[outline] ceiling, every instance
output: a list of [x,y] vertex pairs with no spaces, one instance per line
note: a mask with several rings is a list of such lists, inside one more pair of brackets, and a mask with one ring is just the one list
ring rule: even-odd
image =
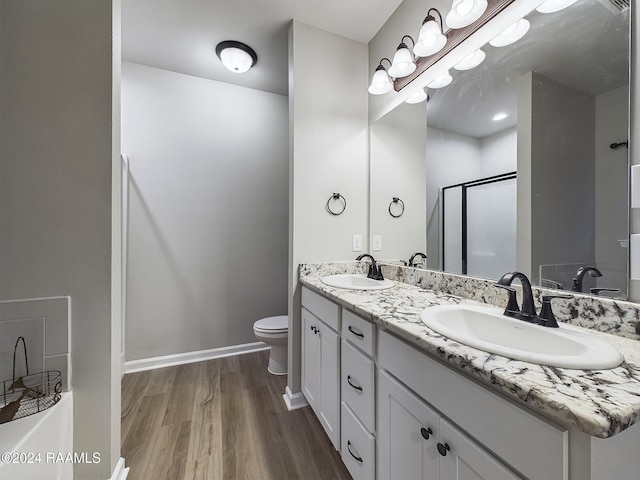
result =
[[[122,59],[167,70],[285,95],[288,91],[288,29],[291,19],[349,38],[365,43],[369,42],[402,1],[400,0],[138,0],[122,0]],[[217,43],[226,40],[238,40],[251,46],[258,54],[258,62],[248,73],[238,74],[226,70],[216,56],[214,50]]]
[[[462,72],[451,69],[454,82],[445,88],[429,91],[428,116],[429,126],[478,138],[487,136],[517,125],[517,97],[519,78],[526,72],[533,71],[592,96],[629,84],[629,10],[618,12],[606,7],[601,0],[581,0],[569,8],[552,14],[542,14],[534,11],[526,17],[532,25],[524,38],[510,46],[497,48],[486,45],[483,49],[487,55],[483,64],[471,70]],[[504,120],[497,122],[490,120],[497,112],[506,112],[509,116]]]

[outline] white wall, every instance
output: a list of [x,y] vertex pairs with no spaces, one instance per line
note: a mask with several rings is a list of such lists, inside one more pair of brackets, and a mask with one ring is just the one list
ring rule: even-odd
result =
[[252,326],[258,318],[286,313],[288,196],[287,191],[287,99],[283,96],[125,62],[122,71],[122,150],[130,159],[126,351],[127,361],[255,342]]
[[[368,196],[367,45],[307,25],[294,20],[289,33],[289,64],[290,172],[289,301],[289,367],[288,386],[293,394],[300,391],[300,295],[298,283],[298,265],[303,262],[353,259],[361,252],[352,252],[352,234],[360,234],[363,239],[363,251],[367,251],[368,217]],[[341,216],[332,216],[325,209],[326,202],[333,192],[342,194],[347,200],[347,208]]]
[[112,91],[117,89],[118,78],[111,62],[120,54],[112,48],[119,41],[111,23],[120,3],[109,0],[82,1],[72,0],[5,0],[0,3],[0,200],[0,299],[17,299],[69,295],[71,299],[71,351],[73,371],[72,384],[74,395],[74,449],[78,452],[97,452],[102,456],[99,464],[75,464],[75,477],[90,480],[108,478],[119,455],[119,433],[120,405],[113,374],[111,352],[119,349],[119,322],[112,328],[111,295],[112,161],[119,161],[119,119],[112,101]]
[[[370,126],[370,235],[382,235],[382,251],[372,251],[374,256],[384,259],[403,259],[407,261],[414,252],[425,252],[426,247],[426,103],[417,104],[404,104],[398,107]],[[398,197],[405,204],[404,213],[398,218],[392,217],[389,212],[389,205],[394,197]],[[391,210],[396,216],[402,211],[398,205],[394,205]]]
[[482,177],[487,177],[516,171],[517,167],[517,127],[512,127],[490,136],[485,137],[480,140],[482,171],[481,173]]

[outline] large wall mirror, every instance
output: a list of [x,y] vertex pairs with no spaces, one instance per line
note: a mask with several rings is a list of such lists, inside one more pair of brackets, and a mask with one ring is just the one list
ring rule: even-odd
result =
[[[628,205],[629,31],[630,11],[607,0],[579,0],[567,9],[553,13],[532,12],[526,17],[531,24],[527,35],[515,43],[504,47],[483,46],[486,57],[482,65],[466,71],[450,70],[454,82],[441,89],[428,89],[429,103],[401,105],[371,125],[370,235],[385,238],[380,257],[407,259],[414,252],[425,250],[427,268],[493,279],[510,270],[522,270],[538,285],[622,298],[627,297],[628,263]],[[412,218],[390,218],[386,206],[392,196],[411,198]]]

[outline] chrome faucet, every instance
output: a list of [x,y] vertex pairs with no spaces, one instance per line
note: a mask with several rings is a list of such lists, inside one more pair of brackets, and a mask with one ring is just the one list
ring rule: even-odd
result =
[[409,267],[413,267],[416,266],[416,262],[414,261],[416,258],[417,257],[422,257],[426,262],[427,256],[427,255],[423,253],[419,252],[415,252],[410,258],[408,264]]
[[576,271],[576,276],[573,280],[573,285],[572,290],[575,292],[582,292],[584,276],[588,273],[590,277],[601,277],[602,274],[599,269],[593,266],[582,266]]
[[377,264],[373,256],[369,254],[361,254],[355,259],[359,261],[365,258],[369,258],[371,262],[367,276],[369,278],[376,280],[384,280],[381,269]]
[[517,303],[515,300],[515,290],[508,288],[509,292],[509,306],[505,311],[505,315],[516,317],[527,321],[534,322],[537,317],[536,309],[535,309],[531,284],[527,276],[520,272],[510,272],[503,275],[497,282],[497,286],[502,287],[510,287],[515,278],[519,280],[522,286],[523,294],[523,301],[522,308],[518,309]]

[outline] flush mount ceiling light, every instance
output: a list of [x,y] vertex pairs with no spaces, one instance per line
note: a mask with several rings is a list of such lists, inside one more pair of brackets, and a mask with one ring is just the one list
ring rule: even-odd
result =
[[503,112],[501,112],[496,114],[492,117],[492,121],[500,121],[506,119],[508,116],[509,115]]
[[257,63],[257,56],[254,50],[250,47],[242,42],[229,40],[221,42],[217,45],[215,50],[217,55],[225,67],[229,70],[235,73],[242,73],[246,72]]
[[429,98],[424,89],[420,89],[409,97],[405,102],[406,103],[411,104],[415,104],[425,101],[423,100],[427,100],[427,103]]
[[525,19],[522,18],[488,42],[489,44],[495,47],[502,47],[514,43],[523,37],[529,29],[530,23]]
[[454,0],[452,7],[445,19],[446,24],[451,28],[456,29],[464,27],[471,24],[481,17],[486,10],[488,4],[487,0]]
[[415,46],[412,36],[406,35],[402,37],[401,43],[398,46],[393,58],[392,64],[388,71],[390,76],[397,78],[408,76],[416,70],[416,65],[411,52],[404,42],[405,38],[411,39]]
[[[435,7],[428,10],[427,15],[423,22],[422,26],[419,33],[418,39],[414,47],[413,51],[416,56],[423,57],[429,56],[441,50],[445,45],[447,41],[446,37],[442,32],[443,26],[442,17],[439,11]],[[439,24],[437,23],[436,18],[430,12],[434,12],[438,14]]]
[[553,13],[561,10],[570,6],[578,0],[548,0],[536,8],[536,10],[541,13]]
[[447,70],[446,72],[440,75],[426,85],[429,88],[435,89],[442,88],[447,86],[451,83],[453,79]]
[[453,67],[454,69],[462,71],[471,69],[481,64],[484,60],[486,56],[485,52],[479,49],[473,52],[473,53],[466,57]]
[[373,75],[371,84],[368,89],[368,92],[374,95],[379,95],[387,93],[391,91],[393,87],[392,83],[386,70],[382,63],[385,60],[391,64],[391,61],[385,57],[379,63]]

